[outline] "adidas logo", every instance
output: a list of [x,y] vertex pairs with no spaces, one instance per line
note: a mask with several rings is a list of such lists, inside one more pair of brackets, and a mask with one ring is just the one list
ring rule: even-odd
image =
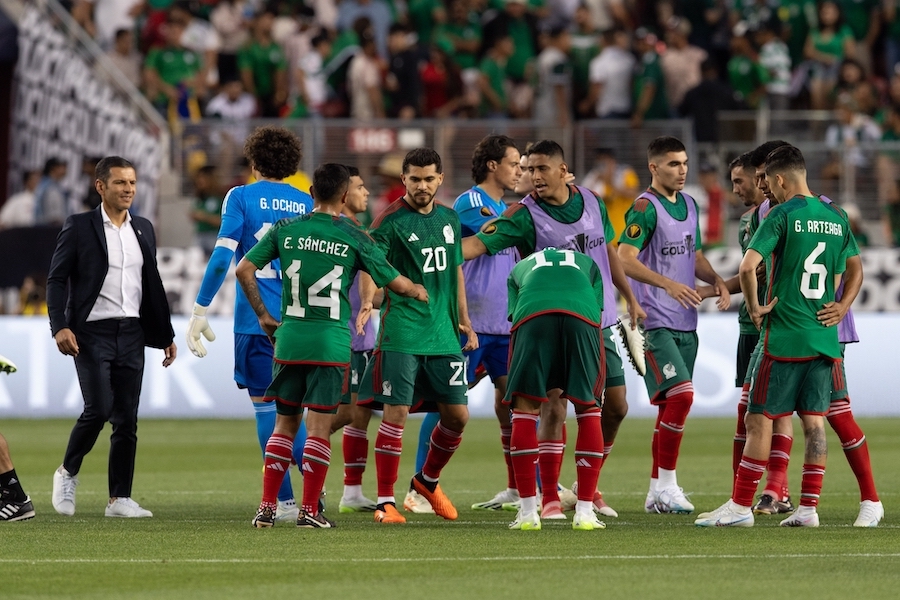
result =
[[416,233],[413,233],[409,236],[408,241],[408,242],[412,242],[419,241],[419,238]]
[[585,458],[581,458],[576,461],[576,467],[584,467],[588,468],[592,467],[591,463]]
[[309,463],[304,461],[302,464],[302,471],[307,472],[313,472],[313,469]]
[[267,469],[271,469],[284,472],[285,470],[281,463],[273,463],[266,466]]

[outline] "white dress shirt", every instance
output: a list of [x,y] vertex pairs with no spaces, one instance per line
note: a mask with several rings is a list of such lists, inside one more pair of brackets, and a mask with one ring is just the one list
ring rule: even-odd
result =
[[98,297],[88,316],[87,321],[132,317],[139,317],[142,298],[142,275],[143,257],[137,237],[138,233],[131,225],[132,220],[130,213],[126,213],[126,218],[121,227],[114,226],[104,207],[100,207],[107,246],[109,267]]

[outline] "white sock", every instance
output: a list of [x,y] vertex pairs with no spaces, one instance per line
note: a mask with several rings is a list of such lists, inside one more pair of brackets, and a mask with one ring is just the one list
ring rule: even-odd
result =
[[660,468],[658,470],[659,475],[658,484],[658,489],[663,490],[672,487],[678,487],[677,483],[676,472],[675,470],[668,470]]
[[516,488],[507,488],[506,492],[511,495],[517,497],[519,496],[518,491]]
[[806,516],[811,515],[816,513],[816,507],[812,506],[804,506],[802,505],[797,508],[797,514],[799,515]]
[[656,478],[651,478],[650,483],[650,491],[654,494],[658,493],[659,485],[659,480]]
[[358,498],[362,497],[362,485],[345,485],[343,489],[343,498],[347,499]]
[[593,505],[592,501],[588,501],[576,500],[575,510],[576,514],[586,516],[592,514],[593,510]]
[[732,500],[728,500],[731,505],[731,509],[735,512],[739,514],[748,514],[752,508],[748,506],[746,507],[738,504]]
[[533,514],[537,512],[537,496],[531,496],[533,497],[521,498],[521,512],[522,516],[527,516]]
[[396,505],[396,501],[394,496],[385,497],[379,496],[377,498],[377,504],[391,503]]

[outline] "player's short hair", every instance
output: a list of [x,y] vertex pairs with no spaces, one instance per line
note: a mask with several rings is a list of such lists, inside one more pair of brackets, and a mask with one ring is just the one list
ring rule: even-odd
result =
[[487,162],[492,161],[500,162],[504,157],[509,148],[516,148],[515,140],[505,135],[489,135],[482,139],[475,147],[472,158],[472,168],[471,172],[473,181],[479,185],[487,179],[488,171]]
[[648,161],[669,153],[686,152],[686,148],[682,141],[677,138],[670,136],[660,136],[651,141],[647,149]]
[[541,140],[533,144],[528,148],[527,153],[528,157],[534,154],[544,155],[553,158],[558,158],[563,161],[565,161],[564,151],[560,144],[552,140]]
[[341,164],[335,163],[324,163],[317,167],[313,174],[312,193],[316,201],[324,203],[331,203],[336,201],[348,190],[350,174],[347,167]]
[[348,170],[349,176],[350,177],[360,177],[360,173],[359,169],[355,166],[349,165],[344,165],[347,170]]
[[766,175],[782,174],[789,172],[801,173],[806,171],[805,160],[800,150],[795,147],[790,145],[777,147],[765,158]]
[[754,166],[752,163],[751,158],[752,152],[746,152],[734,158],[728,165],[728,170],[729,174],[734,169],[739,167],[743,169],[753,168]]
[[405,175],[408,171],[409,166],[413,166],[423,168],[434,164],[437,173],[443,173],[441,157],[434,149],[428,148],[415,148],[407,153],[403,160],[401,172]]
[[258,128],[252,132],[245,142],[243,152],[250,164],[254,168],[264,177],[278,180],[282,180],[296,173],[302,159],[301,141],[297,135],[282,127],[264,126]]
[[111,174],[111,168],[130,168],[136,170],[135,166],[128,160],[119,156],[109,156],[101,159],[97,164],[95,168],[95,179],[107,183]]
[[759,146],[750,153],[751,164],[755,169],[766,164],[766,160],[770,153],[777,148],[790,145],[786,142],[782,140],[770,140]]

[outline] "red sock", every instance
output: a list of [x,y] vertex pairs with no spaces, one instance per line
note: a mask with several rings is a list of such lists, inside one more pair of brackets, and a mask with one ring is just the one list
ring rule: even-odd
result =
[[578,425],[575,452],[576,469],[578,486],[578,500],[587,501],[592,501],[596,490],[600,472],[604,460],[603,449],[603,436],[599,408],[594,408],[580,414],[576,415]]
[[513,487],[518,490],[521,497],[532,497],[536,495],[536,476],[535,465],[538,461],[537,423],[539,415],[512,410],[512,423],[510,447],[510,457],[514,466],[515,480]]
[[402,445],[403,426],[391,424],[383,421],[379,427],[374,448],[377,480],[377,496],[382,497],[394,497],[394,485],[397,481]]
[[550,502],[559,501],[557,486],[559,482],[559,476],[561,468],[565,446],[562,440],[554,441],[540,441],[538,445],[539,449],[539,464],[542,493],[542,501],[545,506]]
[[304,447],[301,469],[304,479],[302,502],[302,509],[312,515],[318,514],[318,503],[330,463],[331,454],[330,439],[308,437]]
[[748,507],[752,506],[755,493],[766,467],[767,461],[744,457],[739,465],[737,474],[735,478],[732,496],[732,500],[737,504],[741,506]]
[[736,431],[733,443],[733,472],[735,476],[743,454],[743,450],[746,442],[746,430],[744,420],[745,415],[747,411],[749,400],[749,384],[745,383],[742,388],[740,400],[737,407],[737,416]]
[[263,492],[261,504],[269,506],[277,506],[277,495],[285,475],[290,469],[292,462],[293,438],[280,434],[272,434],[265,447],[264,458]]
[[778,501],[785,495],[784,490],[786,483],[787,472],[793,440],[791,436],[785,434],[773,433],[769,459],[767,468],[768,472],[766,481],[765,492],[771,495]]
[[456,432],[447,428],[439,422],[433,431],[430,441],[430,445],[422,471],[422,475],[430,481],[438,481],[441,472],[459,446],[463,432]]
[[342,443],[342,448],[344,464],[344,485],[362,485],[362,479],[367,463],[368,443],[366,430],[346,426],[343,428]]
[[863,432],[856,422],[850,409],[849,398],[832,402],[827,417],[828,421],[838,436],[850,467],[857,479],[860,491],[860,499],[876,502],[880,499],[875,488],[867,442]]
[[664,408],[661,404],[658,407],[658,414],[652,435],[651,450],[652,463],[651,476],[652,479],[658,479],[658,470],[659,466],[658,464],[659,432],[660,422]]
[[686,420],[693,400],[693,384],[689,381],[677,385],[667,391],[664,409],[659,423],[658,446],[658,467],[667,470],[675,470]]
[[516,489],[516,480],[513,463],[510,453],[510,448],[512,431],[512,427],[501,427],[501,442],[507,469],[508,480],[507,487],[511,489]]
[[824,465],[804,464],[802,472],[801,491],[801,497],[800,506],[817,507],[824,477],[825,469]]

